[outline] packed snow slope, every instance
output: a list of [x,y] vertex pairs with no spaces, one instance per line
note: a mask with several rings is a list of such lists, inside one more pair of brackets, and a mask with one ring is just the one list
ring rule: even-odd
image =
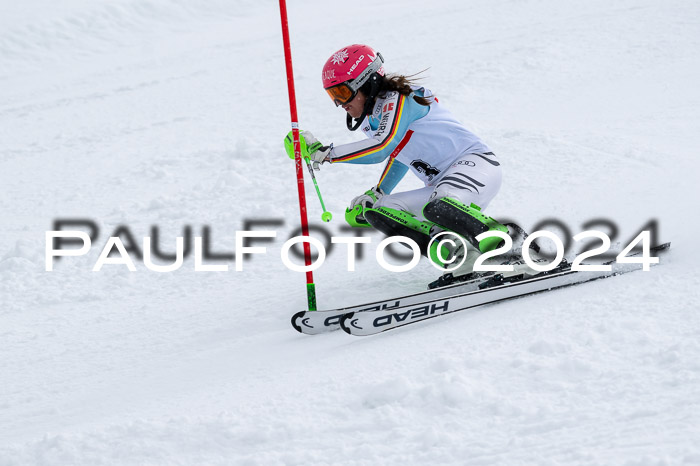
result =
[[[321,88],[320,69],[330,54],[348,43],[369,43],[384,55],[388,71],[409,74],[427,68],[424,82],[456,116],[490,145],[504,165],[504,184],[488,213],[517,221],[530,231],[545,219],[557,219],[574,235],[590,227],[612,233],[623,245],[654,218],[660,241],[673,241],[672,253],[650,270],[469,311],[374,337],[352,338],[340,332],[311,338],[294,332],[288,318],[305,307],[305,277],[283,266],[279,250],[299,225],[294,166],[281,149],[289,114],[278,6],[274,1],[87,0],[5,2],[0,19],[0,465],[287,464],[600,464],[657,465],[700,464],[700,339],[697,206],[700,135],[700,3],[688,0],[561,1],[557,0],[389,1],[360,6],[316,0],[288,2],[300,123],[324,142],[346,143],[361,137],[346,130],[343,111],[334,107]],[[196,272],[192,253],[177,272],[157,273],[134,256],[135,271],[113,263],[91,271],[110,235],[120,228],[125,245],[130,234],[138,247],[156,228],[161,250],[171,253],[189,225],[193,237],[208,234],[212,254],[234,254],[236,230],[274,230],[277,236],[237,270],[234,259],[205,259],[207,265],[228,266],[228,271]],[[327,308],[422,290],[439,273],[424,261],[409,273],[388,273],[374,261],[375,234],[355,272],[346,271],[346,254],[337,246],[315,274],[319,306]],[[324,165],[317,179],[334,218],[326,231],[344,237],[342,214],[349,200],[375,184],[382,166]],[[100,229],[87,256],[57,259],[52,273],[44,270],[45,232],[65,219],[90,219]],[[310,221],[320,225],[320,207],[307,183]],[[397,189],[419,187],[409,175]]]

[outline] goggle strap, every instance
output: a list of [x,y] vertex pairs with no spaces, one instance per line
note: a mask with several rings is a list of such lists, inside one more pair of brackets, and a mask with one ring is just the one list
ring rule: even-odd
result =
[[378,71],[382,66],[384,62],[383,58],[379,52],[373,62],[365,69],[363,73],[354,80],[348,83],[348,85],[353,92],[353,93],[358,91],[360,87],[365,84],[372,74]]

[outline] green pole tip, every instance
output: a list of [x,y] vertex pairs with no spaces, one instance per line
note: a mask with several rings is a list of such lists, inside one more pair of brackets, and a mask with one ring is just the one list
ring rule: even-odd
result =
[[331,212],[325,211],[322,215],[322,220],[325,222],[330,222],[332,218],[332,216]]
[[307,292],[308,310],[311,311],[316,311],[317,309],[316,297],[315,288],[315,284],[313,283],[307,283]]

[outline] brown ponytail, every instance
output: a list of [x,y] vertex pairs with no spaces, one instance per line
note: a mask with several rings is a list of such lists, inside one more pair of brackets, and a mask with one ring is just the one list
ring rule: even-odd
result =
[[[420,78],[414,78],[419,74],[426,70],[407,76],[395,74],[388,75],[383,77],[380,83],[379,91],[379,95],[383,97],[388,92],[395,91],[404,96],[409,96],[413,91],[411,86],[415,86]],[[422,97],[414,94],[413,99],[421,105],[428,106],[433,102],[434,98],[432,97]]]

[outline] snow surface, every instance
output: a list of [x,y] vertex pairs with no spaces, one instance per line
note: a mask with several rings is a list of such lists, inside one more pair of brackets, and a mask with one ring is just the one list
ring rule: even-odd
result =
[[[294,169],[280,145],[290,123],[277,2],[270,1],[86,0],[4,2],[0,20],[0,465],[117,464],[594,464],[659,465],[700,464],[700,278],[696,243],[700,125],[700,3],[690,0],[555,1],[385,1],[353,8],[319,0],[289,3],[289,11],[300,121],[323,141],[348,142],[359,136],[346,132],[343,113],[329,102],[320,85],[320,66],[342,45],[364,41],[383,53],[390,71],[409,73],[427,68],[426,83],[466,125],[487,140],[505,166],[504,185],[489,214],[515,220],[528,230],[547,217],[562,220],[575,235],[590,219],[609,219],[619,227],[618,241],[626,242],[650,219],[658,220],[661,241],[673,241],[672,253],[652,270],[473,310],[374,337],[352,338],[340,332],[311,338],[296,333],[288,323],[291,315],[305,306],[304,275],[286,269],[278,258],[282,244],[299,224]],[[187,224],[196,237],[209,225],[213,252],[232,253],[246,219],[286,219],[274,229],[278,237],[237,272],[231,259],[228,272],[195,272],[191,254],[176,273],[152,273],[137,259],[135,273],[118,264],[91,271],[111,231],[126,225],[138,242],[157,225],[163,250],[170,251]],[[345,271],[346,255],[336,249],[315,274],[321,308],[418,291],[437,274],[426,262],[407,274],[390,274],[374,263],[371,245],[354,273]],[[317,179],[334,218],[328,231],[341,237],[342,213],[349,200],[374,184],[381,166],[324,166]],[[53,272],[44,271],[44,236],[56,219],[93,219],[101,229],[88,256],[58,260]],[[320,208],[308,188],[310,220],[320,224]],[[419,187],[418,181],[406,178],[398,189]]]

